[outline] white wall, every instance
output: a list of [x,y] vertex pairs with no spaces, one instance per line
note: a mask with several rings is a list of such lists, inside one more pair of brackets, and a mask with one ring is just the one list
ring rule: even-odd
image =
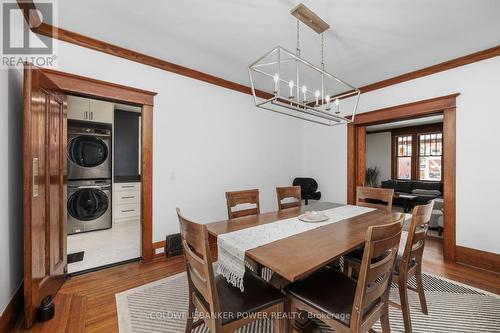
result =
[[22,120],[22,77],[19,71],[0,69],[0,150],[2,154],[0,161],[0,208],[0,313],[2,313],[13,295],[21,283],[23,271],[22,238]]
[[391,179],[391,139],[392,137],[391,132],[382,132],[380,133],[366,134],[366,167],[377,167],[380,172],[378,180],[379,183],[386,180]]
[[[457,245],[473,248],[500,254],[500,225],[496,210],[498,203],[498,195],[497,190],[500,186],[500,179],[498,173],[500,162],[499,138],[500,128],[500,108],[498,98],[500,90],[500,56],[486,60],[385,88],[361,95],[359,112],[365,112],[387,107],[455,93],[461,94],[457,99],[457,176],[456,195],[457,217],[456,221]],[[317,170],[319,181],[332,187],[346,195],[345,177],[340,177],[331,170],[337,170],[344,176],[347,169],[346,147],[347,141],[345,128],[334,128],[329,131],[316,131],[315,127],[307,126],[303,137],[315,137],[318,141],[333,143],[317,146],[315,150],[305,150],[304,159],[322,167],[320,171],[317,167],[306,166],[306,170]],[[327,199],[337,198],[341,195],[329,193]],[[342,101],[347,104],[353,101]]]

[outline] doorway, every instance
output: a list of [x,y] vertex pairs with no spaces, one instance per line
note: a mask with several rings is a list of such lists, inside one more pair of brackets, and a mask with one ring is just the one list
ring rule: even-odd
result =
[[355,204],[356,186],[365,186],[366,166],[366,130],[367,126],[418,118],[442,113],[443,119],[442,131],[443,135],[443,151],[442,162],[445,168],[443,173],[444,229],[443,253],[445,261],[455,262],[456,240],[455,222],[456,214],[455,192],[456,176],[456,98],[459,94],[445,96],[368,112],[356,115],[354,122],[348,125],[348,174],[347,191],[348,203]]
[[26,63],[24,70],[23,162],[24,258],[24,292],[25,326],[29,328],[34,324],[37,310],[41,303],[49,304],[64,281],[67,270],[67,187],[68,183],[67,164],[67,95],[76,95],[103,101],[123,103],[141,108],[142,118],[140,130],[141,154],[140,224],[141,228],[141,258],[145,263],[153,259],[152,236],[152,150],[153,101],[156,93],[48,69],[41,69]]

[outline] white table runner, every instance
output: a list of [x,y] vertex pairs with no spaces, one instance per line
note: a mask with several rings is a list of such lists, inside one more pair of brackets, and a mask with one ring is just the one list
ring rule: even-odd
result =
[[217,272],[226,278],[228,282],[244,291],[243,278],[245,271],[245,252],[249,250],[278,240],[304,232],[349,218],[375,210],[372,208],[347,205],[322,211],[331,218],[327,221],[318,223],[306,223],[301,221],[296,217],[278,221],[224,234],[218,236],[217,244],[218,246],[218,267]]

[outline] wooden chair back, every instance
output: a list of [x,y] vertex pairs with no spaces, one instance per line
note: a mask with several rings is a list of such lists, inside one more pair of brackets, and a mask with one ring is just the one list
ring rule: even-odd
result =
[[366,236],[363,258],[361,264],[351,318],[351,331],[366,331],[373,326],[374,322],[371,322],[371,317],[375,322],[381,316],[372,314],[383,311],[383,306],[387,306],[393,271],[396,261],[404,216],[402,216],[396,221],[385,225],[373,227],[369,227]]
[[[228,213],[228,218],[231,219],[246,216],[252,215],[256,215],[260,214],[259,189],[250,189],[252,190],[233,191],[225,193]],[[253,208],[249,208],[236,211],[233,211],[233,207],[241,204],[253,204],[256,206]]]
[[[301,186],[291,186],[289,187],[277,187],[276,190],[277,194],[278,206],[279,210],[296,207],[300,207],[302,205],[301,190]],[[282,200],[294,197],[295,201],[291,202],[287,202],[283,203]]]
[[[356,205],[381,209],[390,212],[392,211],[392,204],[394,192],[394,189],[376,188],[358,186],[357,189],[356,201]],[[367,202],[367,200],[376,200],[381,201],[386,203],[386,205],[382,204]]]
[[434,202],[432,201],[428,204],[415,206],[413,210],[411,223],[409,227],[408,234],[402,260],[400,271],[406,271],[408,264],[413,261],[421,264],[425,244],[425,240],[428,230],[428,226],[432,213]]
[[[219,301],[216,287],[210,250],[209,245],[207,229],[205,225],[190,221],[183,217],[178,207],[177,212],[180,225],[182,246],[184,252],[184,256],[188,280],[189,290],[189,294],[198,310],[207,314],[220,312]],[[203,303],[199,301],[197,293],[202,296],[205,301],[210,305],[208,310]]]

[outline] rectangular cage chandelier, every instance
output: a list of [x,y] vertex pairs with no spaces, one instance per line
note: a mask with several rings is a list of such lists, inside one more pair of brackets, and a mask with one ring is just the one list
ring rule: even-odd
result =
[[[295,54],[280,46],[274,48],[249,66],[248,69],[253,97],[257,107],[319,124],[330,126],[350,123],[354,120],[360,96],[360,90],[324,70],[324,31],[329,30],[329,25],[303,4],[299,5],[291,10],[291,14],[297,18],[297,45]],[[317,67],[300,56],[300,22],[302,22],[321,35],[321,66]],[[348,97],[355,97],[354,103],[344,104],[341,100]]]

